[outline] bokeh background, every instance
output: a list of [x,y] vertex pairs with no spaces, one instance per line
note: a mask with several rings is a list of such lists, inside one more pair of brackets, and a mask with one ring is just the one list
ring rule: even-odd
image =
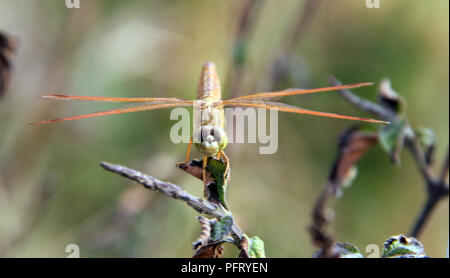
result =
[[[407,99],[411,125],[429,127],[435,131],[438,144],[437,161],[443,160],[449,141],[449,3],[445,0],[420,1],[402,0],[381,1],[380,9],[367,9],[363,0],[321,1],[207,1],[81,0],[81,9],[67,9],[63,0],[34,1],[22,0],[1,0],[0,5],[0,30],[18,39],[9,91],[0,101],[0,257],[66,257],[65,248],[70,243],[79,244],[82,257],[188,257],[193,255],[191,244],[199,234],[196,212],[182,203],[155,192],[148,191],[100,168],[99,161],[123,164],[179,185],[195,195],[202,195],[202,182],[175,168],[175,163],[185,160],[186,144],[172,144],[168,135],[173,122],[169,120],[170,110],[151,111],[32,127],[28,122],[104,109],[111,106],[103,104],[50,102],[38,99],[39,95],[50,93],[104,96],[194,98],[202,63],[210,60],[216,63],[222,81],[224,98],[256,92],[293,87],[309,88],[327,86],[327,76],[332,73],[344,83],[379,81],[386,77],[391,79],[393,88]],[[265,242],[267,257],[311,257],[314,252],[307,229],[313,204],[325,182],[337,152],[337,141],[341,132],[353,124],[349,121],[279,113],[279,149],[274,155],[258,155],[259,144],[231,145],[227,149],[231,159],[232,181],[228,189],[228,201],[239,224],[247,234],[260,236]],[[339,240],[353,242],[363,251],[368,244],[382,244],[389,236],[410,231],[426,197],[422,180],[409,153],[403,152],[401,167],[394,166],[379,146],[368,152],[359,163],[359,176],[336,203],[335,220],[330,228]],[[449,232],[449,204],[446,198],[435,210],[421,238],[427,254],[433,257],[445,257]],[[348,104],[336,92],[319,95],[290,97],[285,101],[307,108],[344,114],[366,116]],[[355,90],[361,97],[376,100],[377,86]],[[280,58],[287,52],[288,74],[279,73]],[[226,256],[236,256],[235,246],[227,246]],[[247,5],[252,5],[247,21],[242,19]]]

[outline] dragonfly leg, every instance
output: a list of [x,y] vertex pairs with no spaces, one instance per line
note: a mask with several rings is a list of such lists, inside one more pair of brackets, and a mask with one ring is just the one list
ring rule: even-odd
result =
[[205,189],[206,191],[206,168],[208,160],[208,157],[206,156],[203,157],[203,161],[202,170],[203,178]]
[[221,150],[218,155],[224,156],[223,157],[226,164],[226,167],[224,173],[224,177],[225,179],[228,174],[229,168],[229,159],[225,153]]
[[190,154],[191,149],[193,141],[193,137],[191,137],[190,140],[187,151],[186,156],[185,162],[184,163],[182,162],[176,164],[177,166],[180,165],[184,165],[188,163],[189,162]]

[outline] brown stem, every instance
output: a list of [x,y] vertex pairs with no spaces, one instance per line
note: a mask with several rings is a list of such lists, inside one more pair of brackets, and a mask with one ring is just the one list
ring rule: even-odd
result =
[[327,233],[326,229],[331,219],[326,213],[328,201],[329,201],[331,197],[334,197],[334,191],[335,185],[329,181],[325,186],[318,198],[315,204],[313,209],[312,216],[313,222],[309,229],[314,245],[318,247],[321,250],[317,253],[317,257],[326,258],[336,257],[333,251],[334,240],[333,236]]
[[[197,211],[197,212],[212,216],[220,219],[226,216],[232,217],[231,213],[213,203],[198,197],[189,194],[180,187],[171,183],[161,181],[151,176],[142,173],[136,170],[128,168],[124,166],[111,164],[106,162],[101,162],[100,165],[106,170],[120,175],[126,178],[136,182],[142,185],[147,189],[151,190],[158,191],[172,198],[183,201],[189,206]],[[243,232],[233,219],[233,224],[231,228],[231,234],[234,240],[234,244],[241,250],[241,242],[244,238]]]

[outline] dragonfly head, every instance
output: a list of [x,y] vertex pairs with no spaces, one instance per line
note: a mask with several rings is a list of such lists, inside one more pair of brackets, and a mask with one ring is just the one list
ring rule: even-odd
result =
[[227,136],[225,132],[221,127],[209,125],[207,125],[199,128],[195,133],[194,142],[199,151],[204,154],[208,156],[213,156],[217,154],[217,153],[225,148],[227,144]]

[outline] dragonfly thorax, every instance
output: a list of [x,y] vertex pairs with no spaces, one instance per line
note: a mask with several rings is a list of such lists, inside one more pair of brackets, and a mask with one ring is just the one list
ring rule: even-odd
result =
[[213,125],[205,125],[197,129],[194,136],[194,142],[199,151],[200,152],[208,156],[213,156],[217,154],[217,153],[225,148],[227,144],[227,136],[223,128]]

